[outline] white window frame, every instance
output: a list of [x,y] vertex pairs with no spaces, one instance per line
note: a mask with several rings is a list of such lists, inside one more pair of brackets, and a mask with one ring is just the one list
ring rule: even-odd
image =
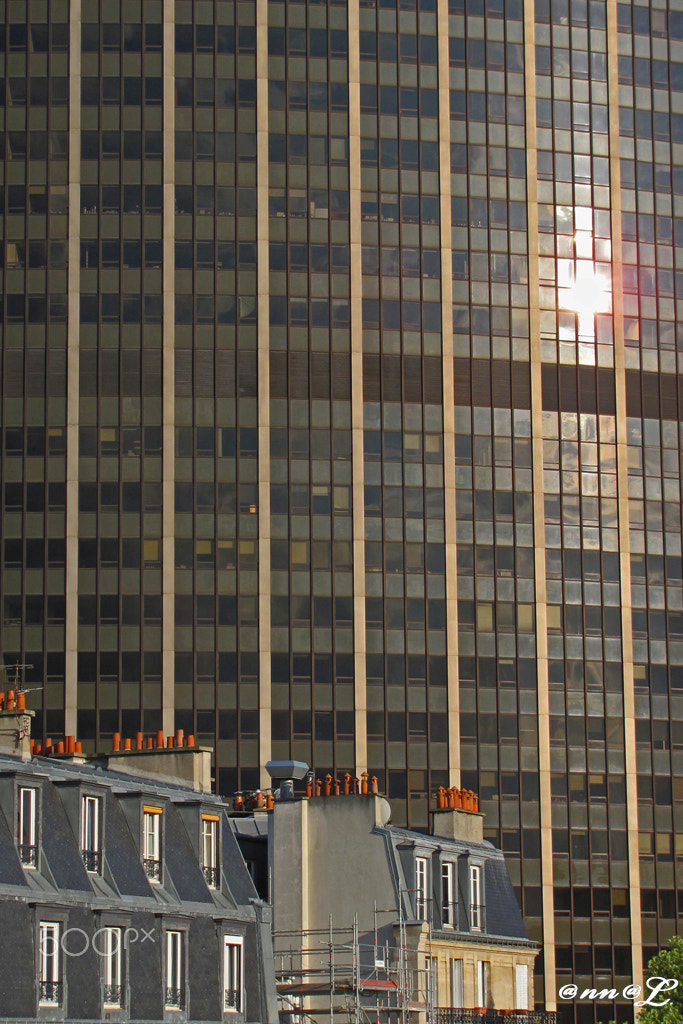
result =
[[153,877],[147,872],[148,881],[158,884],[161,880],[161,835],[162,813],[161,809],[143,809],[143,861],[155,861],[159,866],[159,878]]
[[455,888],[454,884],[455,872],[455,863],[447,861],[442,863],[442,925],[446,928],[454,928],[455,924],[455,911],[454,896]]
[[[101,855],[101,799],[95,796],[84,794],[81,799],[81,850],[82,854],[92,853]],[[86,863],[86,870],[92,873],[99,873],[99,869],[88,868]]]
[[[225,935],[223,945],[223,1013],[244,1013],[244,969],[243,936]],[[236,993],[235,998],[231,1000],[229,993]]]
[[463,959],[450,959],[450,991],[451,1007],[458,1009],[463,1008],[464,1004],[463,995]]
[[421,920],[427,920],[428,892],[428,862],[426,857],[418,856],[415,859],[415,907],[416,919]]
[[515,1010],[529,1011],[529,969],[527,964],[515,964]]
[[[202,865],[204,870],[208,869],[217,872],[219,867],[219,818],[206,815],[202,817]],[[207,879],[207,884],[209,888],[214,889],[218,888],[217,880],[215,884]]]
[[[102,953],[104,984],[106,988],[116,987],[121,991],[122,985],[122,967],[123,951],[122,931],[121,927],[105,926],[102,930],[104,937]],[[117,1002],[104,998],[103,1007],[120,1008],[123,1002],[120,997]]]
[[[18,842],[21,865],[27,869],[35,869],[37,865],[37,835],[38,831],[37,812],[37,790],[33,787],[20,787],[18,793]],[[21,847],[35,848],[36,854],[35,863],[31,863],[25,859]]]
[[425,957],[425,972],[424,995],[426,1005],[438,1006],[438,958],[427,954]]
[[488,1008],[490,983],[490,963],[486,961],[477,960],[477,1006],[481,1008]]
[[183,995],[181,1001],[183,1005],[179,1006],[173,1003],[168,1003],[165,993],[164,1005],[167,1010],[182,1010],[184,1006],[185,975],[184,934],[181,930],[171,929],[166,931],[166,965],[165,986],[166,990],[180,991]]
[[[61,937],[61,922],[47,921],[40,921],[39,926],[39,979],[40,983],[53,984],[59,984],[62,980],[62,962],[60,941]],[[47,999],[40,997],[39,1006],[60,1006],[61,999]]]
[[482,925],[482,898],[481,875],[481,866],[476,864],[470,864],[470,927],[471,931],[481,931]]

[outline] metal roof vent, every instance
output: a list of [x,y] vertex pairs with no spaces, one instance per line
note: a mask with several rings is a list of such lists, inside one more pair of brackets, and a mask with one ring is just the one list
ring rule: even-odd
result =
[[303,780],[309,774],[309,767],[305,762],[295,761],[270,761],[264,766],[274,783],[279,782],[279,791],[278,796],[281,801],[294,799],[294,780]]

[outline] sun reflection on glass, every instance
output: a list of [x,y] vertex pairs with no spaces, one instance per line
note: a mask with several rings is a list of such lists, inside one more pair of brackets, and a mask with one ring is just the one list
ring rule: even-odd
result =
[[610,312],[611,306],[611,295],[603,278],[596,274],[591,264],[585,267],[579,263],[577,267],[575,281],[569,288],[561,289],[560,298],[561,308],[577,313],[581,320],[591,319],[597,314]]

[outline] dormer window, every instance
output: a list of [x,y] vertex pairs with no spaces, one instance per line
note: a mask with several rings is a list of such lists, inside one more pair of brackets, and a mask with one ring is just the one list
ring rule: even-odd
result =
[[420,920],[426,920],[427,916],[428,868],[427,858],[421,857],[416,857],[415,864],[416,875],[415,884],[415,906],[416,918]]
[[164,1005],[167,1010],[182,1010],[185,1005],[185,973],[184,932],[177,930],[168,930],[166,934],[166,984]]
[[445,928],[452,928],[455,926],[454,875],[454,863],[445,861],[442,865],[442,923]]
[[481,931],[483,914],[481,882],[481,867],[478,865],[470,865],[470,927],[472,931]]
[[60,944],[61,934],[61,926],[59,922],[41,921],[39,927],[39,950],[40,954],[39,973],[39,1006],[53,1007],[62,1005],[63,989],[62,972],[63,968],[62,957],[62,952]]
[[219,816],[202,815],[202,864],[204,876],[208,887],[212,889],[217,889],[219,885]]
[[162,808],[146,806],[143,809],[143,866],[148,879],[157,883],[161,881],[161,836]]
[[84,864],[88,872],[97,873],[101,872],[101,801],[98,797],[83,795],[81,802],[81,851]]
[[99,952],[103,962],[103,1003],[105,1008],[120,1008],[122,1004],[122,929],[118,927],[106,927],[101,930],[103,938]]
[[38,823],[37,814],[38,808],[37,789],[29,787],[20,787],[18,795],[18,850],[21,863],[23,867],[32,869],[37,867],[38,861]]
[[224,1012],[243,1013],[243,939],[238,936],[224,936]]

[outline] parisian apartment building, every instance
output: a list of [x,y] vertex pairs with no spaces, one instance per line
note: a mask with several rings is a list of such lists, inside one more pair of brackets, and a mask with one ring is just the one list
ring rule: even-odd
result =
[[[502,1024],[513,1013],[517,1024],[557,1024],[557,1013],[535,1008],[533,968],[541,945],[529,939],[502,852],[483,839],[484,815],[469,806],[463,810],[460,790],[451,790],[451,804],[434,808],[429,834],[392,825],[392,804],[380,794],[356,792],[347,779],[337,787],[299,796],[279,787],[273,806],[234,811],[230,821],[257,888],[272,903],[274,964],[281,1018],[294,1014],[316,1022],[339,1019],[393,1021],[399,1013],[406,1024],[475,1024]],[[343,990],[347,1005],[338,1005]]]
[[181,748],[137,742],[89,759],[64,740],[45,752],[30,739],[32,713],[12,708],[0,711],[0,1019],[8,1024],[41,1023],[171,1024],[220,1022],[274,1024],[278,1021],[272,939],[272,907],[259,897],[234,835],[225,801],[211,792],[211,751],[184,744]]
[[[641,979],[643,966],[680,926],[683,856],[683,603],[678,289],[683,288],[683,0],[0,0],[2,298],[0,313],[0,650],[9,689],[24,686],[38,742],[73,734],[88,754],[111,747],[113,735],[187,734],[212,751],[216,788],[223,795],[267,785],[266,761],[292,758],[307,762],[320,778],[375,777],[392,804],[394,825],[428,832],[430,802],[441,785],[476,791],[485,815],[484,838],[504,853],[530,938],[543,947],[535,962],[535,1002],[553,1011],[562,984],[622,988]],[[599,1006],[559,1001],[568,1018],[592,1024]]]

